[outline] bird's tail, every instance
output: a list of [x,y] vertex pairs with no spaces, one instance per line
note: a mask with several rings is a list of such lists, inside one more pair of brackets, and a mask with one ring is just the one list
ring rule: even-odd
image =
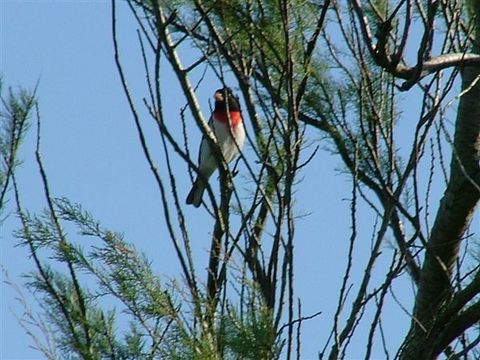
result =
[[205,182],[201,179],[197,178],[194,183],[186,199],[186,204],[191,204],[197,208],[201,205],[203,194],[205,190],[206,186]]

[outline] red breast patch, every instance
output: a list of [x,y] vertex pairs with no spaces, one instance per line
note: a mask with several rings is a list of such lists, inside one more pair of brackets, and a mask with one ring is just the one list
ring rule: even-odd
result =
[[229,120],[234,128],[235,127],[242,121],[241,114],[239,111],[230,111],[230,120],[228,116],[226,112],[214,112],[214,116],[217,121],[228,124]]

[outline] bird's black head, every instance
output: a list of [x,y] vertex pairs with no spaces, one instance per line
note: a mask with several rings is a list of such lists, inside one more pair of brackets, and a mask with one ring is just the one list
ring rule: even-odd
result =
[[217,90],[214,95],[215,103],[215,107],[214,111],[227,111],[227,102],[228,104],[228,111],[240,111],[240,106],[238,100],[229,87],[225,87]]

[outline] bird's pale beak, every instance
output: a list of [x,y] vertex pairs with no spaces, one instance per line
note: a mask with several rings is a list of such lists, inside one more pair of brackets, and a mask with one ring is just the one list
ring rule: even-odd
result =
[[223,101],[224,99],[224,97],[222,93],[220,92],[216,92],[214,95],[214,99],[217,101]]

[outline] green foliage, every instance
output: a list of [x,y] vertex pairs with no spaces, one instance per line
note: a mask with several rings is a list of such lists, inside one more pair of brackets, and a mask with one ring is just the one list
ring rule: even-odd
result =
[[[142,359],[160,358],[173,359],[256,359],[255,354],[261,354],[262,359],[274,358],[278,352],[272,314],[265,306],[257,307],[252,304],[241,318],[236,311],[230,311],[216,322],[214,326],[207,329],[191,316],[185,306],[176,305],[175,296],[181,297],[189,303],[184,294],[174,295],[176,287],[162,285],[159,277],[153,273],[147,258],[124,240],[122,235],[103,228],[88,211],[64,198],[53,199],[54,213],[46,210],[40,215],[20,213],[24,225],[15,233],[21,245],[28,247],[37,264],[38,270],[27,275],[27,287],[33,292],[40,295],[40,305],[44,310],[43,317],[53,328],[52,337],[60,353],[66,358],[94,359],[99,358]],[[130,329],[119,328],[118,313],[130,321]],[[64,231],[68,229],[77,229],[80,239],[76,241]],[[201,307],[208,309],[206,301]]]
[[[125,240],[123,235],[105,228],[86,210],[64,198],[51,199],[47,193],[47,210],[39,214],[29,214],[17,203],[22,226],[16,233],[21,245],[27,247],[37,269],[27,276],[30,290],[39,295],[44,317],[53,328],[52,337],[64,358],[173,359],[274,359],[280,357],[284,344],[281,331],[289,327],[286,349],[290,357],[295,348],[292,329],[297,322],[299,338],[301,319],[294,321],[293,258],[295,227],[295,186],[300,172],[314,157],[303,163],[307,128],[314,127],[322,137],[329,139],[332,151],[341,156],[347,173],[376,193],[381,202],[392,194],[396,184],[409,181],[409,175],[394,143],[394,129],[399,116],[396,78],[422,69],[407,69],[405,57],[391,62],[399,45],[402,21],[408,22],[406,4],[417,8],[419,3],[401,3],[383,31],[372,34],[387,18],[398,5],[389,1],[376,0],[355,11],[355,3],[337,2],[251,0],[214,0],[194,1],[131,0],[130,4],[141,29],[139,36],[153,46],[141,54],[145,63],[152,104],[146,104],[156,122],[162,117],[160,67],[149,73],[150,55],[155,57],[156,66],[172,65],[194,114],[196,110],[195,92],[209,70],[222,81],[233,74],[238,82],[254,132],[251,137],[255,163],[241,156],[249,171],[246,177],[255,189],[251,208],[246,211],[243,200],[231,215],[228,205],[213,214],[215,221],[210,262],[206,277],[211,286],[205,291],[195,270],[187,223],[178,201],[174,170],[162,174],[150,163],[161,192],[166,222],[186,279],[185,284],[167,283],[153,271],[149,258]],[[3,128],[0,149],[5,167],[0,170],[1,206],[12,170],[18,162],[17,154],[34,101],[33,96],[21,92],[4,101],[6,110],[2,114]],[[385,294],[369,295],[371,270],[380,252],[373,251],[350,316],[342,329],[349,290],[339,298],[332,338],[334,342],[330,358],[343,354],[371,299],[377,300],[378,318],[373,319],[370,342],[379,323]],[[388,207],[378,238],[378,250],[390,226],[407,265],[421,271],[409,248],[421,234],[420,207],[417,202],[415,216],[409,214],[410,206],[403,207],[399,196],[395,209]],[[355,180],[351,205],[352,231],[349,263],[353,263],[353,243],[356,239],[357,184]],[[242,292],[231,298],[231,266],[238,253],[242,261],[242,276],[233,281],[232,289],[240,284]],[[189,154],[162,123],[160,133],[185,161]],[[397,266],[392,266],[385,281],[385,290],[404,267],[402,258]],[[415,237],[406,244],[407,238],[398,213],[398,209],[411,223],[406,232],[414,231]],[[229,225],[232,214],[242,215],[239,233],[235,235]],[[180,61],[184,45],[197,47],[189,61]],[[196,70],[204,65],[206,69],[196,87],[192,86]],[[287,311],[290,323],[278,328]],[[345,287],[349,281],[350,264],[344,276]],[[146,142],[141,133],[142,145],[150,161]],[[429,93],[424,108],[428,109],[433,98]],[[423,109],[417,127],[422,127],[425,114]],[[364,198],[369,206],[376,207],[375,201]],[[262,241],[271,234],[274,242]],[[169,146],[163,146],[169,160]],[[473,14],[473,2],[467,2]],[[133,109],[135,101],[128,95]]]
[[11,176],[15,168],[19,165],[20,161],[18,158],[18,150],[24,138],[26,132],[29,126],[29,118],[32,110],[35,104],[35,95],[27,90],[21,89],[16,92],[9,88],[9,93],[7,98],[3,98],[3,83],[0,77],[0,98],[2,105],[2,109],[0,112],[0,156],[1,160],[0,171],[0,216],[3,207]]
[[[120,235],[101,228],[88,212],[83,211],[81,207],[64,199],[56,199],[54,203],[55,213],[46,212],[40,216],[22,213],[23,227],[16,234],[22,245],[28,246],[32,255],[37,262],[38,271],[29,275],[27,285],[32,291],[42,294],[41,304],[49,323],[53,324],[55,331],[53,337],[66,356],[71,356],[72,351],[82,358],[98,358],[117,354],[123,358],[138,359],[145,351],[147,334],[154,339],[160,338],[168,322],[175,314],[171,297],[162,287],[158,278],[153,274],[149,265],[145,258],[137,253],[135,249],[125,242]],[[98,300],[103,298],[111,300],[115,298],[120,301],[122,311],[129,314],[131,319],[142,326],[132,328],[123,341],[118,341],[115,326],[115,310],[105,311]],[[97,242],[86,251],[67,238],[62,228],[56,226],[59,221],[74,224],[82,236],[93,236],[102,241]],[[81,286],[79,279],[83,279],[82,283],[90,283],[81,274],[87,274],[94,278],[98,287],[94,290],[88,290],[85,286]],[[59,266],[66,266],[68,271],[53,270],[43,259],[45,255]]]
[[272,311],[265,306],[258,303],[254,303],[249,306],[243,314],[229,306],[229,310],[222,320],[221,327],[223,331],[221,338],[223,346],[225,350],[226,358],[239,359],[274,359],[278,357],[280,353],[281,347],[278,343],[278,338],[273,319]]

